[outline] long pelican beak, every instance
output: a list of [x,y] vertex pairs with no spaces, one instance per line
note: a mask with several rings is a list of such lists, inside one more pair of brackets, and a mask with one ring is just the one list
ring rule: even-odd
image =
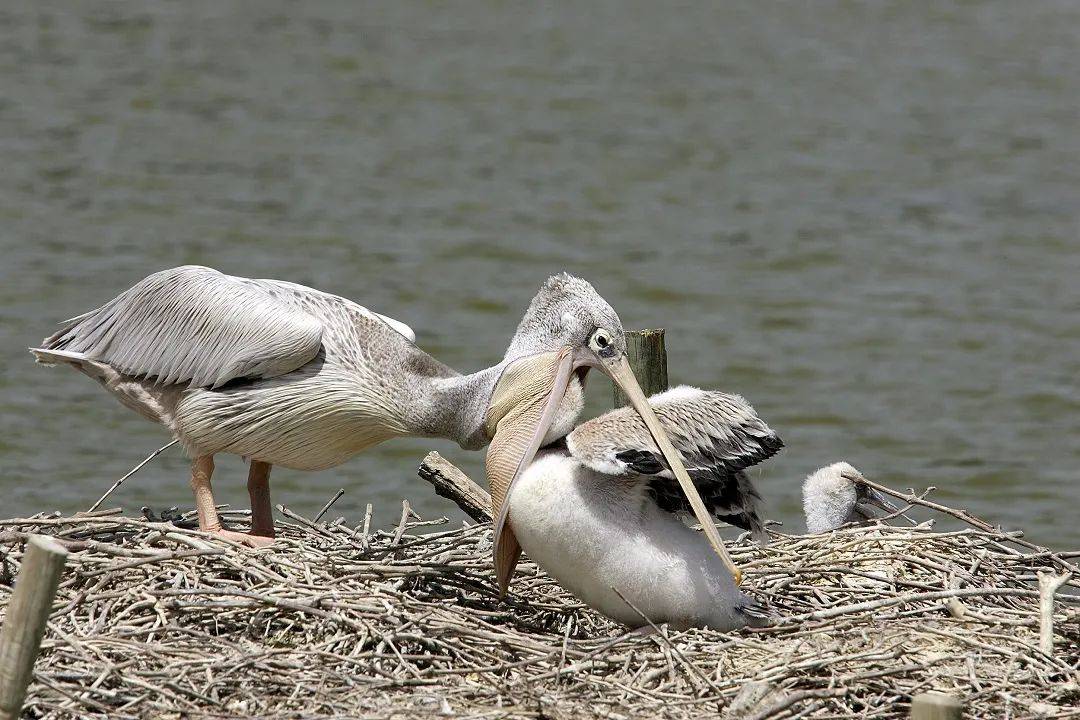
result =
[[556,411],[569,383],[573,366],[571,350],[567,348],[560,351],[543,353],[518,360],[506,369],[496,386],[489,404],[486,425],[492,439],[486,455],[486,470],[492,502],[492,516],[494,520],[494,564],[501,597],[505,594],[521,551],[508,520],[510,494],[517,480],[536,454],[553,420]]
[[741,584],[742,573],[730,558],[712,519],[686,470],[679,454],[672,445],[666,433],[634,376],[625,355],[604,361],[598,366],[612,379],[628,398],[630,404],[641,417],[668,463],[690,503],[695,515],[714,550],[732,574],[736,584]]
[[636,380],[624,354],[607,360],[593,356],[576,358],[569,347],[559,351],[537,354],[517,361],[507,368],[497,384],[489,405],[486,424],[491,441],[486,457],[486,470],[492,501],[492,516],[494,520],[494,565],[501,598],[505,594],[521,551],[509,521],[509,500],[515,483],[532,460],[543,441],[574,370],[582,366],[596,367],[606,373],[627,397],[631,405],[642,418],[683,489],[700,524],[714,550],[732,574],[737,584],[741,583],[742,575],[727,553],[714,523],[675,449]]

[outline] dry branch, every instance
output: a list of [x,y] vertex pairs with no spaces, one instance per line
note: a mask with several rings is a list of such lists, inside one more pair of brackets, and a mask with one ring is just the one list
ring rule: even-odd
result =
[[[1063,718],[1079,701],[1080,629],[1075,622],[1058,622],[1056,655],[1041,653],[1038,573],[1053,573],[1064,553],[1016,550],[1009,535],[993,528],[931,533],[926,527],[861,526],[818,536],[777,536],[767,549],[745,541],[730,543],[733,557],[747,572],[744,589],[781,617],[772,627],[726,633],[704,630],[631,634],[583,606],[529,562],[522,562],[508,601],[499,603],[491,568],[491,529],[488,523],[456,528],[419,521],[403,506],[402,519],[384,530],[313,522],[283,508],[278,540],[271,548],[255,551],[219,542],[180,524],[113,515],[0,519],[0,554],[12,568],[23,563],[29,536],[47,533],[69,549],[69,571],[60,585],[27,701],[27,718],[183,717],[501,717],[701,718],[724,710],[748,682],[773,690],[738,716],[905,718],[913,696],[932,687],[966,698],[968,718],[995,718],[1026,707]],[[428,456],[423,470],[457,502],[487,513],[487,495],[438,456]],[[1077,599],[1062,587],[1056,602],[1069,618]],[[243,527],[249,515],[223,511],[224,520]],[[963,597],[965,614],[951,616],[947,603]],[[0,615],[10,602],[9,587],[0,583]]]
[[476,522],[491,522],[491,499],[489,494],[454,465],[433,450],[425,457],[418,469],[419,476],[433,485],[438,495],[451,500]]
[[117,480],[113,484],[90,508],[88,512],[95,512],[106,499],[122,484],[158,455],[179,442],[179,440],[174,440],[152,452],[124,475]]

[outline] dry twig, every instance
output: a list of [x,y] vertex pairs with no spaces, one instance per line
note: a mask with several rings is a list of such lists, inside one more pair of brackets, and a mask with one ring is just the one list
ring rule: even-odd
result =
[[[523,562],[507,601],[500,604],[491,571],[490,524],[458,528],[416,520],[404,505],[400,522],[386,530],[315,523],[284,508],[276,544],[258,552],[219,542],[181,524],[113,515],[0,519],[0,553],[15,570],[31,533],[51,534],[70,551],[24,713],[33,718],[178,717],[437,717],[449,712],[477,717],[640,717],[695,718],[729,705],[745,684],[757,681],[777,690],[768,706],[748,710],[769,717],[906,717],[909,697],[932,687],[966,696],[968,718],[1001,717],[1005,706],[1039,708],[1047,717],[1064,716],[1080,698],[1075,669],[1080,666],[1080,630],[1075,622],[1058,623],[1058,654],[1040,653],[1038,573],[1052,573],[1073,554],[1015,547],[1014,537],[985,523],[953,533],[884,526],[851,528],[820,536],[777,536],[767,549],[742,540],[731,545],[734,560],[747,570],[745,589],[782,616],[775,626],[729,633],[701,630],[663,633],[659,639],[629,632],[587,609],[529,562]],[[1057,601],[1075,614],[1075,596],[1061,591]],[[243,526],[248,514],[224,511],[225,521]],[[951,616],[947,603],[963,597],[965,614]],[[0,613],[10,599],[10,588],[0,584]]]

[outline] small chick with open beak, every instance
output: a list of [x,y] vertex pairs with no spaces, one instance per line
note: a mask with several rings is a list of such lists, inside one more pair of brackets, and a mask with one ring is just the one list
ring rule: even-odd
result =
[[897,508],[880,493],[866,484],[864,476],[847,462],[837,462],[811,473],[805,480],[803,486],[803,504],[808,533],[821,533],[831,531],[849,523],[867,523],[877,517],[876,508],[890,514]]

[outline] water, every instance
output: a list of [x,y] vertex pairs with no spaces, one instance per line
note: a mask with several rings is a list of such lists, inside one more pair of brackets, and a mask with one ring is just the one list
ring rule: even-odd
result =
[[[531,295],[546,275],[564,269],[589,277],[630,327],[667,326],[672,380],[743,393],[788,442],[788,450],[757,473],[771,515],[801,529],[797,487],[805,473],[840,457],[894,487],[937,485],[939,496],[1057,547],[1080,547],[1075,511],[1080,495],[1080,134],[1079,6],[1072,2],[704,3],[673,8],[612,2],[559,10],[527,4],[320,3],[4,4],[0,18],[0,516],[88,507],[111,482],[168,438],[73,371],[36,367],[27,353],[58,321],[93,307],[151,271],[196,262],[241,275],[289,279],[345,295],[413,325],[423,347],[458,369],[471,370],[497,361]],[[393,441],[327,473],[274,470],[275,500],[310,513],[343,486],[336,512],[357,521],[370,500],[384,523],[396,518],[404,494],[427,516],[449,510],[413,472],[424,452],[436,447],[480,478],[483,458],[441,441]],[[109,504],[190,505],[185,460],[173,449],[132,479]],[[237,458],[218,458],[218,497],[245,506],[244,469]],[[608,400],[606,382],[594,377],[588,410],[598,413]]]

